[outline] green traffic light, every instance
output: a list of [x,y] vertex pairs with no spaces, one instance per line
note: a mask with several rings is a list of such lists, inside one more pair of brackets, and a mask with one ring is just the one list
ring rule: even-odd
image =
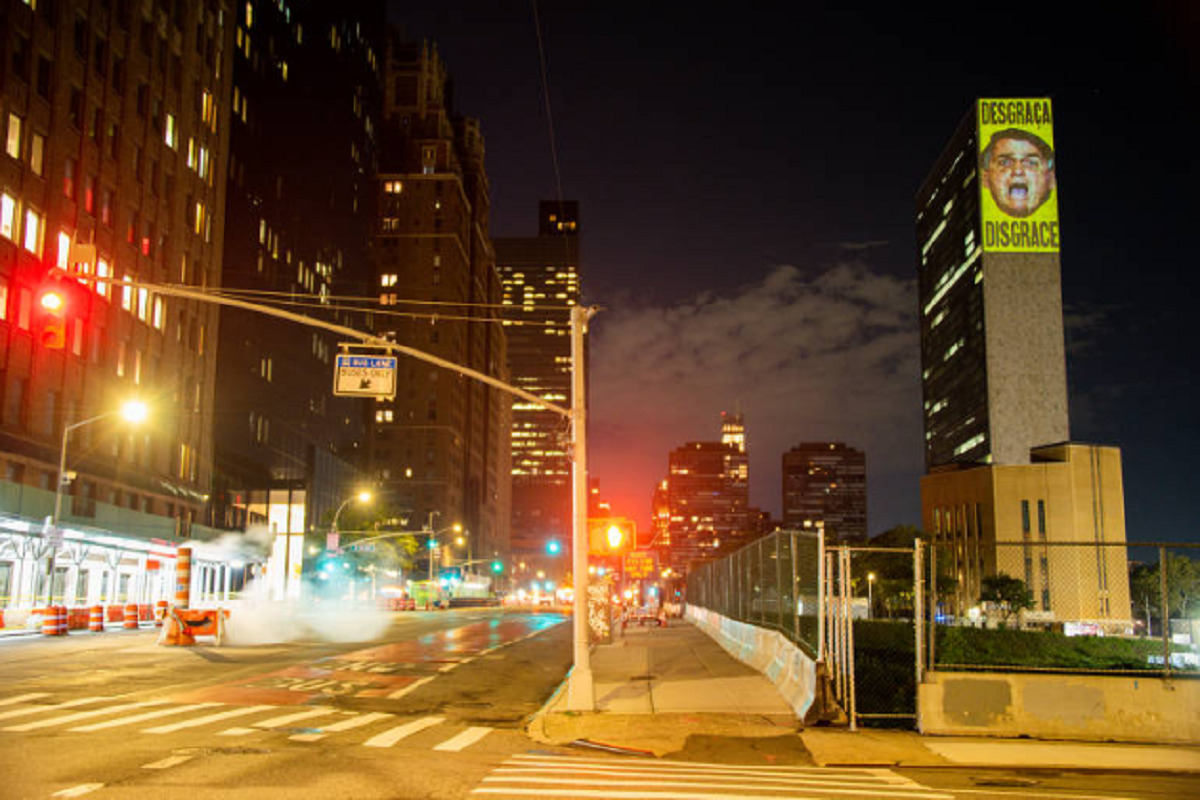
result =
[[497,573],[502,572],[503,568],[503,564],[499,561],[492,562],[492,570]]

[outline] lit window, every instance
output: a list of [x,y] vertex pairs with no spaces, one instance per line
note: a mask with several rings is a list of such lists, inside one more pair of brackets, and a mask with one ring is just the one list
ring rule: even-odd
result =
[[165,120],[165,133],[164,140],[167,145],[173,149],[176,149],[177,139],[176,120],[173,114],[167,112]]
[[64,231],[60,231],[57,237],[57,245],[56,266],[60,269],[64,270],[68,269],[71,241],[71,237]]
[[16,208],[16,203],[15,198],[6,193],[0,194],[0,234],[11,240],[14,236],[14,231]]
[[137,314],[139,319],[143,321],[147,320],[149,294],[147,289],[140,287],[137,291]]
[[25,220],[24,239],[23,244],[26,250],[40,255],[41,251],[42,229],[43,221],[42,216],[33,209],[26,209]]
[[163,331],[165,314],[164,311],[164,304],[162,298],[156,296],[153,305],[152,324],[155,329]]
[[31,138],[30,165],[31,171],[38,176],[43,176],[44,172],[44,151],[45,139],[41,134],[34,133]]
[[122,288],[122,296],[121,303],[123,310],[130,311],[132,307],[134,288],[132,285],[132,278],[127,275],[122,278],[125,284]]
[[14,113],[9,113],[6,146],[6,153],[13,158],[20,158],[20,147],[22,119]]
[[[108,262],[103,259],[98,259],[97,262],[96,274],[98,278],[107,278],[110,274],[110,268]],[[100,296],[107,297],[109,290],[109,282],[97,280],[96,285],[96,291]]]

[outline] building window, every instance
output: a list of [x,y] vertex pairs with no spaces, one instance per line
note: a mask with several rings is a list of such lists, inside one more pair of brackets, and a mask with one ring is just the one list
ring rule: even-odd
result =
[[6,154],[15,159],[20,158],[20,151],[22,119],[17,115],[10,112],[8,115],[8,121],[6,143]]
[[41,214],[31,208],[26,208],[23,245],[27,251],[40,255],[42,251],[42,236],[44,220]]
[[1037,502],[1038,527],[1038,531],[1042,539],[1046,537],[1046,524],[1045,501],[1039,499]]
[[30,169],[35,175],[44,176],[44,159],[45,139],[41,134],[33,133],[31,137],[30,156]]
[[6,193],[0,194],[0,235],[11,240],[15,237],[16,203],[15,198]]
[[1021,500],[1021,513],[1022,533],[1029,536],[1031,529],[1030,505],[1028,500]]

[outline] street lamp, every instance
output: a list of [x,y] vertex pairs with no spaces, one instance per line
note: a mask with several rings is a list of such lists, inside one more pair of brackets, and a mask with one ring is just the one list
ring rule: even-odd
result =
[[66,465],[69,436],[72,431],[100,420],[120,415],[126,422],[137,425],[148,417],[149,411],[147,405],[139,400],[128,400],[120,409],[103,413],[65,426],[63,430],[53,512],[48,533],[54,537],[54,543],[50,548],[46,577],[46,604],[53,603],[53,580],[58,539],[58,525],[61,514],[63,488],[66,482]]
[[873,584],[876,577],[874,572],[869,572],[867,577],[868,579],[868,618],[873,618]]
[[348,504],[355,500],[364,504],[369,503],[372,499],[372,494],[365,490],[344,500],[340,505],[336,511],[331,526],[331,533],[335,535],[338,531],[338,521],[342,512]]

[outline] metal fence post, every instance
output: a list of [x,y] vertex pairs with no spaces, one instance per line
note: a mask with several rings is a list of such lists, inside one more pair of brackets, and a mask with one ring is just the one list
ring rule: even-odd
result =
[[[797,568],[798,560],[796,548],[797,544],[796,532],[789,532],[791,559],[790,571],[791,575],[791,590],[790,595],[794,641],[799,642],[800,638],[800,605],[798,595],[798,579]],[[816,646],[818,662],[822,657],[822,650],[818,633],[818,642]],[[818,600],[818,615],[822,606],[821,600]]]
[[1159,552],[1160,600],[1162,634],[1164,657],[1164,677],[1169,678],[1171,673],[1170,642],[1170,632],[1168,598],[1167,561],[1166,557],[1167,553],[1165,546],[1160,545]]
[[827,569],[824,536],[823,529],[817,533],[817,567],[818,623],[817,639],[818,643],[818,660],[824,660],[828,658],[826,643],[826,617],[828,613],[827,582]]
[[782,583],[782,569],[780,545],[782,534],[778,532],[774,535],[775,543],[776,583],[776,596],[777,618],[778,620],[777,629],[782,632],[784,630],[783,625],[783,606]]
[[914,560],[914,604],[915,654],[915,675],[918,686],[923,681],[924,617],[922,560],[922,540],[918,538],[914,542],[913,556]]
[[930,593],[931,621],[929,627],[929,643],[927,669],[931,670],[935,669],[936,661],[936,650],[937,620],[939,604],[937,581],[937,563],[936,546],[931,542],[929,555],[930,567]]
[[847,706],[851,732],[857,730],[856,684],[855,675],[853,621],[851,606],[852,597],[851,556],[850,548],[841,548],[842,557],[841,584],[843,599],[843,623],[845,631],[845,661],[847,696]]

